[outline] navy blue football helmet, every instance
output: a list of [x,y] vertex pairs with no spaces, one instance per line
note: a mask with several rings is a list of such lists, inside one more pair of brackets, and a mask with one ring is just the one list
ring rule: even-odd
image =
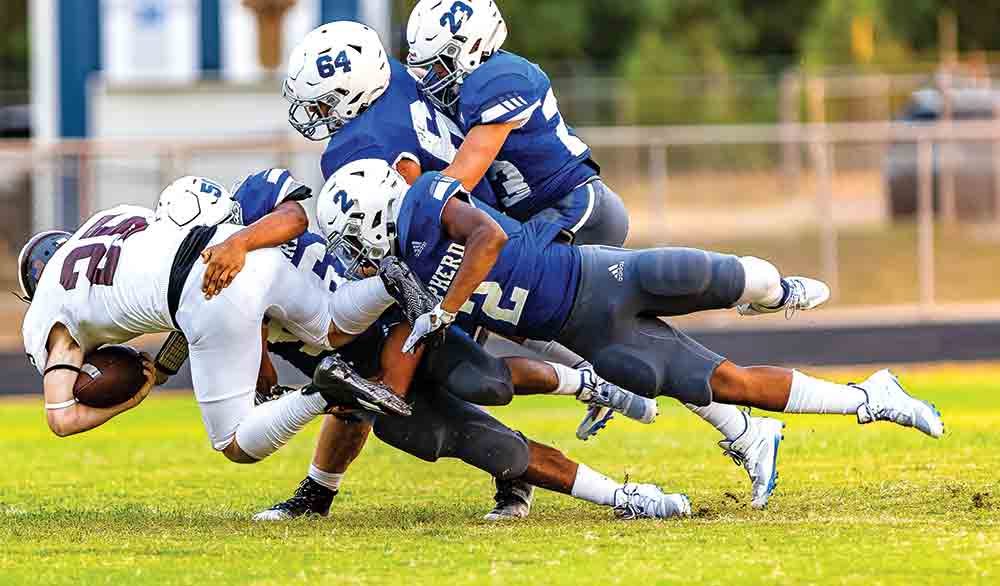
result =
[[19,279],[23,300],[30,303],[32,299],[43,271],[46,265],[56,252],[73,234],[60,230],[49,230],[34,235],[22,248],[18,257]]

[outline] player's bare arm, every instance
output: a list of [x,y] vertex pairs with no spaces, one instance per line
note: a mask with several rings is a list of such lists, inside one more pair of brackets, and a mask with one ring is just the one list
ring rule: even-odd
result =
[[211,298],[230,285],[232,281],[243,268],[247,254],[254,250],[278,246],[301,235],[308,228],[308,217],[303,207],[296,201],[285,201],[259,220],[232,235],[221,243],[207,248],[201,254],[206,267],[202,288],[207,298]]
[[494,124],[486,124],[477,126],[469,132],[452,162],[442,173],[460,181],[466,190],[472,191],[483,178],[506,141],[509,134],[523,124],[523,120]]
[[53,433],[60,437],[64,437],[84,432],[99,426],[116,416],[135,407],[147,397],[155,382],[155,369],[149,355],[143,355],[143,371],[146,376],[146,382],[138,393],[131,399],[113,407],[103,408],[90,407],[76,401],[73,392],[79,369],[84,363],[84,353],[72,337],[66,327],[57,323],[51,330],[48,340],[49,357],[45,367],[43,382],[47,422]]
[[461,307],[472,295],[494,266],[508,238],[505,232],[490,216],[458,198],[452,198],[445,206],[442,216],[442,224],[445,230],[452,239],[465,246],[465,254],[451,287],[441,303],[442,309],[451,313],[457,313]]
[[421,315],[414,324],[413,330],[403,347],[404,352],[411,352],[418,342],[445,328],[453,322],[462,306],[467,302],[493,268],[508,239],[507,234],[491,217],[458,198],[451,198],[442,210],[442,226],[452,240],[465,246],[465,253],[450,287],[443,299],[431,312]]

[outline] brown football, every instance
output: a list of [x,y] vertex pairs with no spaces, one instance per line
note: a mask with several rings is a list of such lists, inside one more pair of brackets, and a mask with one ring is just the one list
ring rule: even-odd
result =
[[97,349],[86,356],[74,386],[74,397],[82,404],[93,407],[110,407],[124,402],[135,396],[145,383],[141,356],[135,349],[122,345],[112,345]]

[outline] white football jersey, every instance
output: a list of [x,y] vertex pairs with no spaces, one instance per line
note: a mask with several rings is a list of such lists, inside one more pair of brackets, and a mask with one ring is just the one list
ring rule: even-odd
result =
[[22,333],[26,351],[36,368],[42,373],[47,361],[47,340],[52,327],[62,322],[85,353],[107,344],[125,342],[142,334],[163,332],[175,329],[169,313],[167,294],[171,268],[176,251],[189,231],[180,230],[166,222],[154,222],[154,211],[143,207],[124,205],[97,213],[83,224],[47,263],[23,322]]

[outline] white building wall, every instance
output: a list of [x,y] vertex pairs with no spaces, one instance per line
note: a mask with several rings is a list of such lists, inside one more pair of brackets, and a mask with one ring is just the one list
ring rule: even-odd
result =
[[102,60],[105,78],[112,81],[155,80],[162,82],[189,82],[200,76],[200,0],[102,0]]
[[156,148],[137,148],[127,153],[95,159],[86,212],[128,202],[151,206],[163,186],[176,177],[191,174],[211,177],[227,185],[253,171],[273,166],[287,166],[302,180],[319,189],[322,182],[318,161],[324,145],[301,138],[287,123],[288,105],[281,96],[277,81],[255,83],[202,82],[181,87],[94,84],[92,89],[90,126],[95,139],[122,140],[148,139],[163,144],[179,146],[186,141],[262,138],[286,137],[310,152],[293,156],[278,152],[235,152],[229,147],[221,151],[188,156],[176,148],[173,154],[161,156]]

